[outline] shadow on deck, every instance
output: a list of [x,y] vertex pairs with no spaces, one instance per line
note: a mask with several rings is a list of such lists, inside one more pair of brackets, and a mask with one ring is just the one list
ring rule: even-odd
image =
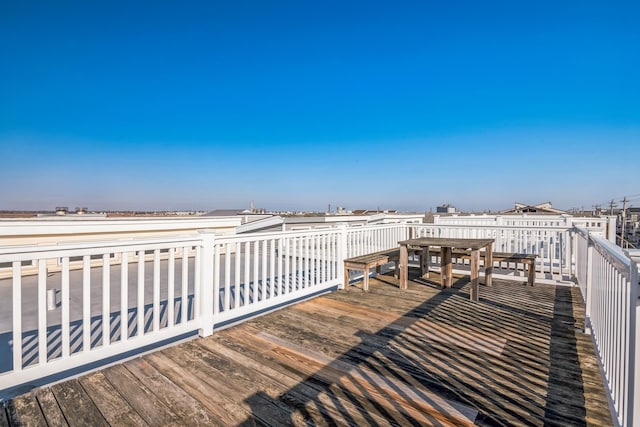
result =
[[481,286],[479,304],[470,303],[467,279],[459,279],[453,289],[441,290],[432,283],[413,278],[407,291],[398,290],[393,276],[384,275],[372,280],[367,294],[356,286],[292,306],[219,332],[205,339],[197,339],[18,397],[7,403],[6,412],[8,424],[28,423],[112,425],[292,425],[599,425],[611,425],[609,410],[591,338],[581,332],[584,315],[578,288],[544,285],[528,287],[518,283],[496,280],[492,288]]

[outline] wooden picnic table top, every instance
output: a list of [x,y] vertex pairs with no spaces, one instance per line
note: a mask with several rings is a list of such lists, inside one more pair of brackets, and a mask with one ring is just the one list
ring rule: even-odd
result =
[[467,249],[476,250],[485,247],[494,242],[494,239],[482,238],[483,239],[471,238],[447,238],[425,237],[420,237],[397,242],[402,246],[417,246],[421,247],[432,246],[446,247]]

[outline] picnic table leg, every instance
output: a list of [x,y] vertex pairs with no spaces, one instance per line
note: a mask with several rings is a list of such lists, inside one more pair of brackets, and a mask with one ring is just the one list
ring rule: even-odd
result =
[[479,302],[479,268],[480,254],[479,250],[472,250],[470,256],[470,270],[471,281],[470,300],[474,302]]
[[536,272],[535,271],[535,260],[533,260],[529,262],[528,267],[528,285],[533,286],[534,286]]
[[408,289],[408,249],[407,245],[400,245],[399,268],[399,289]]
[[441,265],[442,287],[452,287],[452,248],[443,246],[441,249]]
[[363,270],[364,270],[363,281],[363,291],[365,291],[365,292],[369,290],[369,269],[366,265]]
[[486,286],[491,287],[492,285],[493,258],[492,243],[490,243],[486,246],[485,259],[485,282]]
[[349,286],[350,277],[349,270],[349,269],[345,267],[344,270],[344,286],[345,288]]
[[426,279],[429,278],[429,247],[427,246],[422,248],[420,259],[421,269],[421,277]]

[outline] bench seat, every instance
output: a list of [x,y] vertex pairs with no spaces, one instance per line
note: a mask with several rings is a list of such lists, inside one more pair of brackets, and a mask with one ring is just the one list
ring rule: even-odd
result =
[[369,270],[375,266],[377,273],[380,273],[380,267],[391,262],[394,262],[397,272],[397,267],[399,260],[399,249],[395,250],[390,250],[373,253],[350,258],[344,260],[344,282],[346,287],[349,282],[349,271],[363,271],[363,291],[368,291],[369,287]]
[[[344,282],[346,287],[349,283],[350,271],[363,271],[363,290],[368,292],[369,286],[369,270],[376,266],[376,272],[380,274],[380,266],[393,262],[395,265],[394,275],[397,276],[399,259],[399,249],[376,252],[350,258],[344,260]],[[527,265],[527,284],[533,286],[535,282],[536,271],[535,266],[537,255],[533,254],[514,253],[506,252],[492,252],[492,263],[518,263]],[[451,257],[461,259],[470,259],[470,251],[461,249],[454,249]],[[440,256],[440,250],[429,248],[429,256]],[[486,252],[481,251],[480,254],[481,259],[485,260]],[[420,256],[421,250],[410,250]]]
[[[513,253],[509,252],[492,252],[492,262],[495,263],[517,263],[527,265],[527,284],[531,286],[534,285],[536,273],[535,268],[535,263],[537,258],[536,254]],[[454,249],[452,252],[452,257],[460,259],[470,259],[470,251],[461,249]],[[429,251],[430,256],[439,256],[441,250],[431,249]],[[480,254],[481,259],[485,260],[486,255],[486,251],[481,251]]]

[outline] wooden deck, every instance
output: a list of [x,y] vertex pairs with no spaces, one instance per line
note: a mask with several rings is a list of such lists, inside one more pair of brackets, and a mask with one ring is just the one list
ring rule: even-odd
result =
[[371,281],[370,292],[364,294],[357,286],[290,307],[234,327],[150,354],[85,376],[31,392],[9,401],[0,417],[0,425],[260,425],[505,425],[611,426],[608,405],[590,337],[580,332],[584,320],[578,289],[539,284],[532,288],[519,283],[494,280],[493,288],[480,287],[480,303],[469,302],[469,282],[460,278],[453,288],[443,290],[414,278],[405,292],[396,288],[398,279],[385,275]]

